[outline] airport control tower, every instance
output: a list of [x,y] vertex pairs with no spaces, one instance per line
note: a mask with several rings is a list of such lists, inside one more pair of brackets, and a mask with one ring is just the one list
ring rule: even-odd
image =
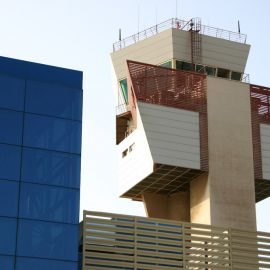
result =
[[252,230],[256,229],[255,203],[270,196],[270,147],[269,88],[249,84],[248,76],[244,73],[250,47],[246,42],[246,35],[202,25],[199,18],[188,21],[172,19],[114,44],[114,50],[111,56],[117,83],[115,90],[118,98],[117,117],[117,144],[119,160],[120,182],[120,197],[143,201],[148,217],[160,218]]
[[116,140],[119,161],[120,197],[144,202],[147,217],[90,211],[84,211],[82,227],[82,270],[95,269],[109,270],[114,269],[137,270],[218,270],[261,270],[270,269],[270,233],[256,231],[255,203],[270,196],[270,88],[250,84],[248,76],[244,73],[250,47],[246,42],[246,35],[202,25],[198,18],[187,21],[172,19],[115,43],[111,56],[115,77],[114,89],[118,102],[116,113]]

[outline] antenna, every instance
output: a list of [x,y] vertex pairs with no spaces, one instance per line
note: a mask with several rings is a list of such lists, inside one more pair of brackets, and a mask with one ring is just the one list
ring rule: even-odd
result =
[[122,40],[121,35],[121,28],[119,28],[119,41],[121,41]]
[[241,32],[240,25],[240,21],[238,19],[238,31],[239,35]]

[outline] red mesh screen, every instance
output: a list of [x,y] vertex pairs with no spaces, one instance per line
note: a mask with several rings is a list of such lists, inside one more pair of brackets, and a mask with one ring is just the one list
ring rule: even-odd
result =
[[251,112],[252,120],[253,145],[254,159],[254,165],[255,179],[262,179],[262,168],[261,151],[260,128],[260,123],[270,123],[270,88],[265,87],[256,85],[250,85],[251,105],[252,114]]
[[206,87],[206,75],[194,72],[187,72],[132,61],[127,61],[129,73],[129,103],[133,112],[136,108],[136,100],[149,103],[194,111],[200,113],[200,134],[201,156],[201,169],[207,171],[208,171],[208,146],[207,123],[207,110]]

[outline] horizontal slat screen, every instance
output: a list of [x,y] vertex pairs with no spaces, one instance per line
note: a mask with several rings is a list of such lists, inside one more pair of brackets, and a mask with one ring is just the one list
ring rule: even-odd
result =
[[270,269],[270,233],[244,231],[198,224],[184,223],[174,221],[105,213],[84,211],[83,230],[83,270],[90,269],[129,269],[148,270],[205,269],[228,269],[232,270],[241,269]]

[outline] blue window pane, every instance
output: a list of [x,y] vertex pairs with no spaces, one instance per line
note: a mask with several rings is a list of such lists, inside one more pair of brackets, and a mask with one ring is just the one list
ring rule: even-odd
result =
[[43,148],[51,150],[61,151],[80,154],[81,146],[81,123],[69,120],[59,119],[51,117],[47,117],[28,114],[27,113],[25,117],[24,138],[24,145],[28,146],[33,147]]
[[25,81],[20,79],[3,75],[0,75],[0,107],[2,108],[6,108],[23,111],[24,101],[24,95]]
[[20,206],[20,218],[28,218],[60,222],[73,223],[77,224],[79,221],[79,191],[74,189],[68,189],[57,187],[53,187],[44,185],[30,184],[24,183],[21,185]]
[[52,151],[40,150],[34,149],[24,148],[23,153],[22,176],[22,181],[28,182],[32,182],[48,184],[57,185],[76,188],[80,188],[80,156],[72,154],[61,153]]
[[0,217],[0,253],[3,254],[10,255],[14,255],[15,253],[16,232],[16,222],[17,220],[12,218],[8,218]]
[[20,178],[20,168],[21,152],[21,148],[16,146],[14,146],[4,145],[0,144],[0,179],[19,180]]
[[15,217],[17,216],[18,196],[19,186],[19,182],[12,181],[8,181],[0,180],[0,216],[6,216]]
[[22,133],[23,115],[22,113],[8,110],[0,109],[0,142],[2,143],[17,144],[21,144],[22,140]]
[[8,256],[0,256],[0,269],[3,270],[1,269],[6,270],[13,270],[14,268],[14,257]]
[[81,121],[82,117],[82,90],[70,88],[54,84],[42,83],[40,82],[30,81],[27,82],[26,97],[26,111],[35,113],[48,115],[77,120]]
[[17,257],[16,268],[16,270],[77,270],[77,263],[75,262],[69,262],[52,260],[40,259],[27,258],[23,258]]
[[72,225],[55,223],[36,221],[24,220],[20,220],[19,225],[18,239],[17,248],[17,255],[20,256],[38,257],[41,258],[56,259],[69,260],[77,261],[78,231],[78,225]]

